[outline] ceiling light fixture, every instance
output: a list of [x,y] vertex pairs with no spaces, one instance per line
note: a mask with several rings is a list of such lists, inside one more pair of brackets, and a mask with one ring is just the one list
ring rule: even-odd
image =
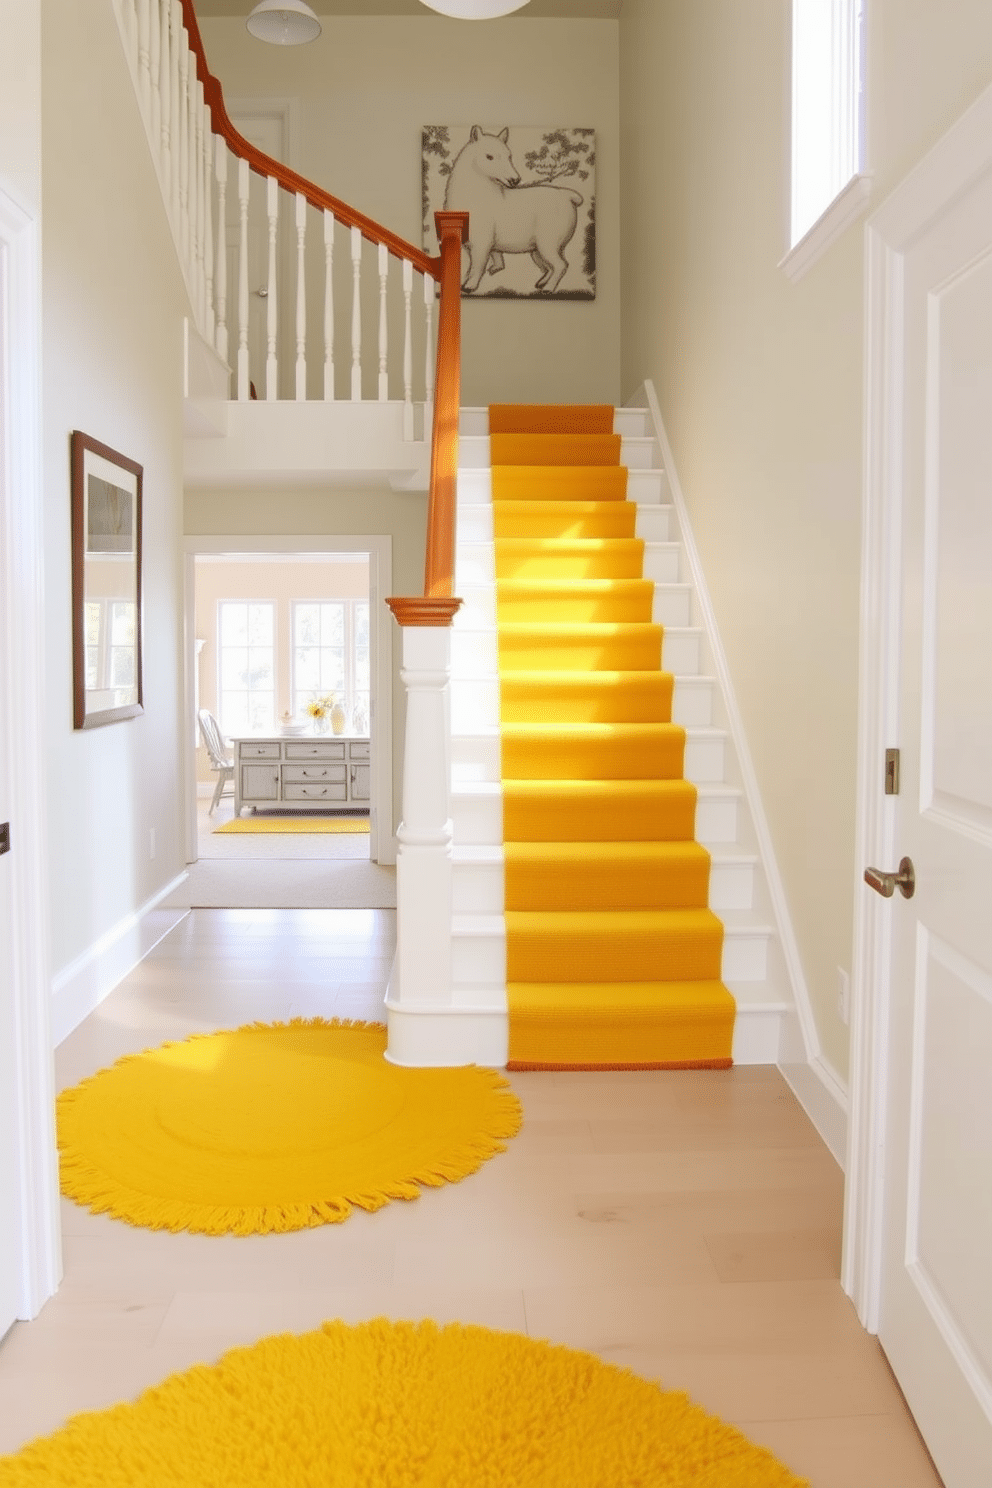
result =
[[453,18],[474,20],[495,18],[509,14],[522,8],[529,0],[421,0],[426,6],[442,14]]
[[315,13],[304,0],[259,0],[246,21],[247,28],[254,37],[267,43],[284,46],[300,45],[312,41],[321,34],[321,24]]

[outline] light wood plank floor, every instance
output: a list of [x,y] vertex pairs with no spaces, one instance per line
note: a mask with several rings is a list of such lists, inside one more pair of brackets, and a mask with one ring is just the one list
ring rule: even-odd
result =
[[[307,1330],[329,1316],[355,1321],[377,1315],[471,1321],[578,1346],[683,1390],[769,1447],[817,1488],[934,1488],[936,1477],[876,1342],[862,1331],[838,1281],[843,1179],[831,1157],[775,1069],[738,1068],[726,1073],[514,1074],[511,1080],[524,1105],[525,1127],[506,1152],[464,1182],[314,1231],[241,1240],[141,1231],[64,1203],[65,1284],[35,1323],[17,1325],[0,1346],[0,1453],[58,1425],[67,1414],[128,1398],[171,1372],[277,1330]],[[186,1033],[299,1014],[379,1018],[394,942],[393,912],[196,910],[179,925],[57,1051],[58,1084],[68,1085],[119,1056]]]

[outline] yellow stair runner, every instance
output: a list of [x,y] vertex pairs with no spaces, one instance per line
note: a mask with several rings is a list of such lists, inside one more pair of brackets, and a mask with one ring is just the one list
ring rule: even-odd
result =
[[643,542],[635,536],[636,508],[629,501],[611,407],[501,405],[490,407],[500,682],[510,1067],[516,1069],[722,1067],[730,1065],[735,1004],[720,980],[723,926],[707,907],[710,859],[694,838],[696,790],[683,776],[685,731],[671,722],[673,678],[661,670],[662,629],[652,622],[653,583],[643,577]]

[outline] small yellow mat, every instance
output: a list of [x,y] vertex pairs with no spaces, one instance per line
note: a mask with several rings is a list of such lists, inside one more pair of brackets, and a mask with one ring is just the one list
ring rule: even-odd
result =
[[244,818],[238,817],[214,829],[214,834],[308,834],[313,833],[336,834],[370,834],[369,817],[328,816],[287,816],[281,817],[250,816]]
[[303,1335],[280,1334],[226,1353],[216,1365],[198,1365],[144,1392],[136,1402],[75,1416],[61,1430],[0,1461],[3,1488],[207,1488],[490,1488],[791,1488],[810,1488],[764,1449],[678,1393],[582,1352],[476,1326],[375,1320],[354,1326],[335,1320]]
[[298,1019],[286,1024],[258,1024],[169,1044],[124,1058],[58,1096],[57,1117],[62,1193],[89,1208],[146,1228],[243,1235],[290,1231],[345,1220],[355,1206],[374,1212],[392,1199],[416,1199],[425,1187],[458,1181],[500,1151],[521,1126],[520,1105],[501,1076],[483,1068],[406,1069],[384,1061],[386,1030],[382,1025]]

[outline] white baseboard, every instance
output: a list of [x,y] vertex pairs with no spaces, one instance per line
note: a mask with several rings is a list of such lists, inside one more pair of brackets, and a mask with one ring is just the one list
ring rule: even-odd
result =
[[821,1055],[806,1061],[779,1065],[782,1074],[842,1170],[846,1172],[848,1127],[848,1101],[847,1088],[837,1074]]
[[187,881],[188,873],[184,870],[136,910],[121,920],[53,978],[51,990],[51,1025],[53,1046],[60,1044],[104,999],[113,989],[189,912],[188,908],[169,909],[158,907]]

